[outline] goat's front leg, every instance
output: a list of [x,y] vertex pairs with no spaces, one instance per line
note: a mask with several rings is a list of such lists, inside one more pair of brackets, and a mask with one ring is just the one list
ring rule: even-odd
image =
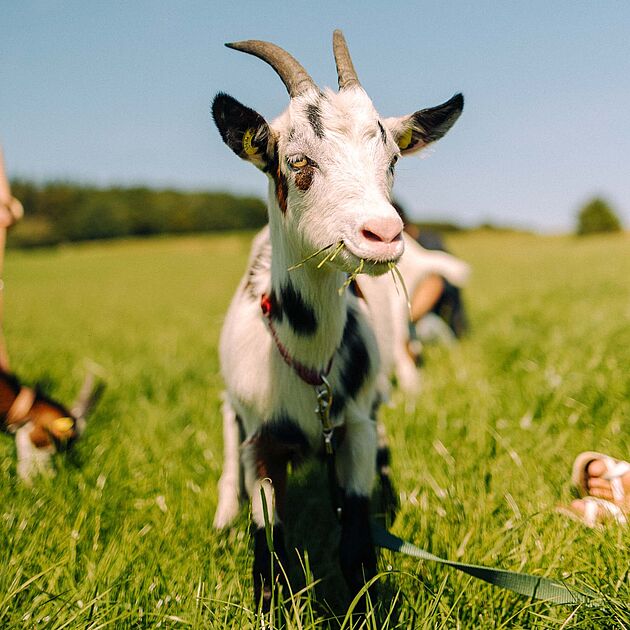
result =
[[[339,552],[342,571],[352,594],[356,594],[376,573],[376,558],[370,525],[370,497],[374,481],[377,443],[376,423],[367,416],[357,415],[346,418],[346,435],[337,453],[337,469],[338,481],[344,492],[344,498],[342,516],[342,527]],[[363,599],[360,607],[366,606]]]
[[[287,556],[284,539],[284,531],[282,523],[286,488],[288,456],[267,438],[257,435],[246,441],[243,448],[243,460],[246,486],[251,498],[252,508],[252,518],[255,529],[254,534],[254,551],[253,574],[255,603],[260,602],[261,598],[263,611],[269,611],[273,584],[284,583],[287,564]],[[269,520],[273,527],[273,543],[276,558],[269,549],[266,537],[263,503],[263,495]]]
[[215,528],[222,529],[229,525],[236,516],[239,508],[240,474],[240,456],[239,449],[241,441],[239,423],[237,416],[232,406],[226,396],[223,403],[223,428],[224,454],[223,471],[218,484],[218,503],[213,523]]
[[43,474],[49,476],[54,476],[54,471],[51,461],[51,456],[54,452],[53,446],[46,446],[36,447],[31,438],[31,434],[34,429],[33,422],[27,422],[15,432],[15,439],[17,455],[17,471],[18,475],[26,485],[32,485],[33,479],[37,474]]

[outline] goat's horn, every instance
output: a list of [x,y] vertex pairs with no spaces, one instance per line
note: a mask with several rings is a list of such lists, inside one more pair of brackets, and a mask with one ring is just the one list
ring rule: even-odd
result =
[[84,380],[83,384],[77,397],[71,408],[70,412],[77,422],[77,431],[80,435],[85,428],[86,416],[101,395],[105,385],[101,379],[97,379],[92,371],[89,371]]
[[358,86],[360,85],[343,33],[339,30],[335,30],[333,34],[333,50],[338,76],[338,84],[340,90]]
[[291,98],[298,96],[311,89],[317,89],[316,84],[300,63],[291,55],[283,49],[273,43],[257,40],[247,40],[239,42],[229,43],[224,44],[230,48],[256,56],[270,65],[277,73],[285,85]]

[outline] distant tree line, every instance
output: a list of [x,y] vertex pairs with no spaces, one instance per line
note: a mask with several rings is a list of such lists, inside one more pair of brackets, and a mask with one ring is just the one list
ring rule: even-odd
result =
[[155,190],[144,187],[119,187],[105,188],[61,182],[39,184],[18,179],[11,181],[12,193],[22,202],[25,211],[24,219],[11,230],[8,241],[9,245],[21,247],[51,245],[64,242],[148,235],[251,229],[263,226],[267,222],[266,206],[260,198],[243,197],[221,192],[186,192],[175,190]]

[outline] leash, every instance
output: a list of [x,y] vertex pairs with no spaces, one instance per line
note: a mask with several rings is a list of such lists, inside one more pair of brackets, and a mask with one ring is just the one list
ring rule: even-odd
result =
[[371,529],[375,546],[427,561],[433,562],[450,567],[484,581],[492,585],[512,591],[520,595],[536,600],[543,600],[552,604],[593,604],[593,600],[597,597],[597,593],[586,587],[582,587],[582,593],[574,590],[562,582],[543,577],[513,571],[451,561],[432,554],[396,536],[376,522],[372,520]]
[[[506,589],[534,600],[542,600],[554,604],[568,604],[573,605],[593,602],[598,594],[584,586],[582,592],[578,592],[570,588],[564,583],[547,578],[513,571],[457,562],[442,558],[418,547],[396,536],[374,520],[371,520],[371,531],[374,545],[391,551],[449,567],[498,587]],[[331,503],[336,517],[340,521],[342,511],[341,492],[337,482],[335,464],[335,451],[333,443],[334,428],[330,419],[330,412],[333,396],[332,388],[327,378],[332,362],[332,357],[325,371],[317,372],[294,359],[279,339],[271,318],[273,305],[268,295],[264,294],[261,298],[261,308],[277,348],[284,361],[289,365],[304,382],[314,387],[317,395],[317,406],[315,410],[321,422]]]

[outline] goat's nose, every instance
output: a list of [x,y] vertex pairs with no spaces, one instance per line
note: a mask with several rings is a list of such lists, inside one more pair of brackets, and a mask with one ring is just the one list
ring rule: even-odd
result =
[[403,223],[399,216],[396,215],[391,217],[375,217],[370,219],[364,223],[361,229],[362,236],[367,240],[375,242],[390,243],[400,240],[402,237]]

